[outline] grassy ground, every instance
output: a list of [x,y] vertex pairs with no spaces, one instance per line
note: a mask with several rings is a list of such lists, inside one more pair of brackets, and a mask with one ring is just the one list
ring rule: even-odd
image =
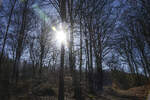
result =
[[[58,94],[58,86],[53,84],[50,84],[50,82],[43,82],[39,84],[34,84],[33,81],[28,81],[26,82],[21,82],[12,90],[16,90],[14,91],[12,91],[13,96],[10,98],[14,98],[9,100],[35,100],[31,98],[54,98],[49,100],[57,100]],[[83,89],[83,92],[82,92],[85,99],[86,100],[147,100],[148,91],[150,90],[150,85],[145,85],[143,86],[131,88],[127,90],[122,90],[106,86],[101,94],[97,94],[96,96],[92,94],[89,94],[87,88]],[[74,99],[73,98],[73,94],[72,83],[66,82],[68,84],[65,84],[65,97],[68,98],[64,100],[76,100]],[[39,99],[42,100],[48,100],[46,99]],[[37,83],[36,81],[35,83]],[[19,99],[16,99],[17,98]]]
[[131,88],[127,90],[122,90],[113,88],[107,87],[104,88],[104,93],[103,91],[102,97],[106,98],[104,99],[99,99],[102,100],[146,100],[146,99],[148,95],[148,91],[150,88],[150,86],[146,85],[144,86],[143,86]]

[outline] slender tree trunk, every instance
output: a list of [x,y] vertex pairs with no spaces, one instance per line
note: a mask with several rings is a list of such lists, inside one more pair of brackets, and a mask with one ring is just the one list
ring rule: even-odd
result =
[[[96,79],[95,82],[95,88],[96,92],[101,92],[103,89],[103,77],[102,62],[102,49],[101,36],[99,32],[98,37],[97,39],[95,36],[95,40],[93,37],[93,44],[94,48],[99,48],[97,49],[98,50],[94,49],[94,53],[96,58],[96,65],[97,67],[95,79]],[[97,43],[98,45],[99,46],[96,45]]]
[[[82,32],[81,32],[81,21],[80,21],[80,66],[79,67],[80,68],[80,83],[82,79]],[[81,20],[81,19],[80,19]]]
[[[60,66],[59,81],[59,89],[58,92],[59,90],[58,96],[58,100],[64,100],[64,57],[65,53],[64,44],[61,44],[61,61]],[[60,0],[59,4],[60,2],[60,13],[62,21],[63,24],[66,20],[66,0]]]
[[91,17],[90,20],[88,27],[89,33],[89,48],[90,46],[89,51],[90,55],[89,56],[90,60],[89,63],[90,61],[89,72],[88,76],[89,80],[89,86],[91,93],[94,93],[94,89],[93,85],[94,87],[93,73],[93,48],[92,41],[92,37],[93,33],[92,35],[91,24]]
[[32,63],[32,74],[33,72],[32,78],[35,78],[36,73],[35,68],[35,64],[33,60]]
[[40,79],[42,77],[42,73],[43,61],[44,50],[44,47],[42,47],[43,49],[41,50],[40,61],[40,66],[39,71]]
[[[92,88],[92,81],[89,81],[89,76],[91,75],[90,64],[89,51],[89,47],[88,43],[89,43],[86,35],[85,34],[86,38],[85,40],[86,46],[86,55],[87,61],[86,66],[87,64],[86,68],[87,66],[86,70],[86,74],[88,83],[90,83],[87,85],[91,88]],[[91,79],[91,78],[90,77],[90,79]],[[90,89],[90,90],[91,90],[92,89]]]
[[81,85],[82,77],[82,41],[83,43],[82,38],[83,40],[82,36],[82,32],[81,29],[82,31],[81,27],[82,29],[81,17],[80,15],[80,63],[79,68],[80,70],[79,71],[80,75],[79,86],[80,84],[79,89],[79,100],[82,100],[82,85],[81,87],[82,83]]
[[86,58],[86,70],[85,74],[86,82],[86,87],[88,87],[88,77],[89,63],[89,51],[88,40],[86,30],[86,25],[83,27],[85,27],[84,31],[85,39],[85,44],[86,50],[85,48]]
[[25,34],[26,22],[28,21],[26,20],[27,14],[27,10],[28,0],[26,1],[25,2],[22,15],[22,21],[20,31],[18,35],[17,46],[16,52],[16,56],[14,64],[13,75],[12,74],[13,80],[14,78],[16,83],[17,83],[19,75],[19,68],[18,67],[19,63],[23,48],[23,43],[26,35]]
[[58,100],[64,100],[64,56],[65,52],[64,45],[62,45],[61,48],[61,61],[60,66],[59,79],[59,87]]
[[11,20],[14,8],[17,0],[15,0],[13,5],[12,6],[9,17],[7,25],[6,30],[3,41],[2,50],[0,56],[0,72],[1,74],[1,70],[2,58],[3,56],[6,43],[8,33],[11,22]]
[[148,62],[147,58],[144,53],[144,51],[141,52],[145,63],[148,74],[150,75],[150,66],[149,68],[150,64]]
[[[73,62],[73,54],[72,56],[73,50],[73,22],[72,9],[73,0],[68,0],[68,6],[70,19],[71,27],[70,37],[70,41],[69,44],[70,42],[69,47],[69,62],[70,68],[70,72],[73,74],[73,65],[74,67]],[[73,75],[71,76],[73,77]],[[69,3],[69,1],[70,1],[70,2]]]
[[148,74],[145,63],[144,62],[142,58],[141,61],[141,62],[143,66],[145,77],[146,75],[147,81],[149,76],[148,75]]
[[97,77],[96,75],[97,79],[97,82],[96,87],[98,88],[96,88],[98,92],[99,92],[103,90],[103,77],[102,64],[102,59],[100,57],[97,63],[97,75],[96,73]]

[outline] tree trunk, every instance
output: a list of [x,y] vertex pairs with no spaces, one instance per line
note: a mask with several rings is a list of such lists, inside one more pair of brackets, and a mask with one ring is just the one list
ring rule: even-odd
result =
[[59,79],[59,87],[58,100],[64,100],[64,56],[65,52],[64,45],[62,45],[61,48],[61,61],[60,66]]
[[15,80],[16,84],[17,83],[19,75],[19,71],[18,67],[19,63],[23,48],[23,44],[25,37],[25,30],[26,26],[27,22],[26,24],[27,20],[26,21],[27,14],[27,10],[28,0],[26,1],[25,2],[22,15],[22,21],[20,30],[18,36],[17,45],[16,54],[16,58],[14,64],[13,75],[12,75]]
[[[64,100],[64,57],[65,53],[64,44],[61,44],[61,61],[60,66],[59,81],[59,87],[58,100]],[[59,4],[60,2],[60,13],[63,25],[66,20],[66,0],[60,0]]]
[[11,20],[14,8],[17,0],[15,0],[13,5],[12,6],[9,17],[7,25],[6,30],[3,41],[2,50],[0,56],[0,72],[1,74],[1,70],[2,58],[3,56],[6,43],[8,33],[11,22]]

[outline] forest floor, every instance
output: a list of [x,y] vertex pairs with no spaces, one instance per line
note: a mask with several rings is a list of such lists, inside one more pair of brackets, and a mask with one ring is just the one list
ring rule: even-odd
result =
[[100,97],[96,97],[98,98],[94,100],[146,100],[147,94],[148,94],[145,89],[145,86],[140,86],[142,87],[137,87],[126,90],[115,89],[110,87],[105,87],[103,92]]
[[[105,86],[102,93],[97,95],[93,95],[88,93],[89,92],[83,91],[83,95],[85,99],[82,100],[149,100],[147,99],[146,99],[148,94],[148,89],[150,89],[150,86],[144,85],[146,86],[143,86],[131,88],[127,90],[123,90],[117,89],[110,87],[106,86],[106,88]],[[38,88],[35,89],[35,92],[38,92],[33,95],[37,94],[39,95],[35,98],[39,97],[37,98],[41,98],[45,97],[44,98],[48,96],[49,97],[54,99],[37,99],[40,100],[57,100],[57,96],[58,88],[51,85],[50,84],[42,83],[42,85],[39,85]],[[22,88],[24,92],[22,95],[20,95],[18,99],[11,99],[14,100],[29,100],[28,97],[29,92],[31,93],[31,89],[30,91],[26,90],[26,93],[24,90],[25,90],[26,87],[20,87]],[[73,97],[73,91],[71,87],[70,88],[71,90],[65,92],[65,95],[68,94],[67,99],[64,100],[76,100]],[[35,99],[29,99],[32,100],[37,100]],[[50,92],[50,90],[54,90],[52,91]],[[51,93],[51,95],[49,94]]]
[[[12,100],[57,100],[58,94],[58,85],[55,83],[52,84],[50,81],[40,81],[40,83],[39,84],[39,80],[33,81],[34,80],[29,80],[27,81],[20,81],[17,86],[12,89],[13,90],[11,93],[13,99],[9,99]],[[150,100],[148,99],[147,99],[148,93],[150,96],[150,85],[145,85],[137,87],[134,87],[127,90],[122,90],[118,88],[114,88],[113,86],[104,86],[103,91],[102,93],[95,95],[89,93],[88,90],[85,85],[83,85],[82,94],[85,99],[82,100]],[[73,97],[74,94],[73,93],[72,82],[69,80],[65,80],[65,94],[64,92],[66,100],[75,100]],[[35,99],[37,98],[47,98],[47,97],[51,99]],[[31,97],[30,99],[28,98]],[[15,95],[15,99],[14,97]],[[34,99],[32,99],[33,97]],[[16,99],[17,98],[19,99]]]

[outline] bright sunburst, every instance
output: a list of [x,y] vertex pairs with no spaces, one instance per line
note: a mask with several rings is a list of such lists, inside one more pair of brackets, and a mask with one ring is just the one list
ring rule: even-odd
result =
[[66,34],[63,30],[61,30],[56,32],[56,36],[55,36],[58,43],[61,44],[66,45],[66,39],[67,41]]
[[65,47],[67,44],[67,36],[65,30],[61,27],[60,26],[57,30],[55,27],[52,27],[52,28],[55,33],[53,34],[55,34],[55,38],[58,44],[59,45],[63,44]]

